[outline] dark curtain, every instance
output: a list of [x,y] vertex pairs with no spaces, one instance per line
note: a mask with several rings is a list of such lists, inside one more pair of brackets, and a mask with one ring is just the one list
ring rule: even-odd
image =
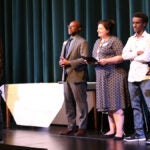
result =
[[[14,83],[49,82],[56,82],[61,80],[61,73],[62,71],[58,64],[60,52],[61,52],[62,42],[67,39],[67,26],[71,20],[78,20],[82,23],[83,27],[83,31],[81,33],[82,36],[86,38],[89,43],[90,53],[92,52],[92,48],[94,43],[97,38],[97,24],[98,20],[103,19],[114,19],[116,22],[116,34],[123,42],[125,44],[129,36],[133,34],[132,25],[132,16],[134,12],[139,11],[145,12],[150,18],[150,1],[148,0],[0,0],[0,34],[2,41],[2,47],[4,54],[4,65],[5,83]],[[95,81],[95,75],[93,66],[89,66],[89,81]],[[147,30],[149,33],[150,24],[148,24]]]

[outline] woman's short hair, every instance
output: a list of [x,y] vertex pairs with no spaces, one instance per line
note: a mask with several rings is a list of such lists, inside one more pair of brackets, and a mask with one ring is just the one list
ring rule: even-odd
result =
[[109,30],[109,34],[112,35],[113,33],[115,22],[114,20],[101,20],[99,21],[98,22],[98,26],[100,24],[104,24],[102,25],[106,28],[105,29]]

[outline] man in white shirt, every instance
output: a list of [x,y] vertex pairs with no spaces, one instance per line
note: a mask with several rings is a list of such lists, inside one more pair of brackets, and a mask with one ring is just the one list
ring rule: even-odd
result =
[[[122,56],[124,60],[129,60],[131,61],[128,79],[128,83],[132,108],[133,108],[134,122],[134,126],[135,134],[131,136],[123,138],[125,139],[123,140],[129,142],[138,141],[145,141],[146,139],[144,130],[143,126],[144,122],[143,118],[142,109],[141,105],[142,101],[145,101],[147,106],[150,112],[150,75],[146,75],[149,70],[148,62],[150,62],[150,34],[149,34],[145,31],[146,25],[147,27],[148,18],[145,13],[137,12],[139,13],[135,13],[132,19],[133,28],[135,33],[133,36],[129,37],[129,38],[123,50]],[[147,140],[147,143],[150,143],[150,140]]]

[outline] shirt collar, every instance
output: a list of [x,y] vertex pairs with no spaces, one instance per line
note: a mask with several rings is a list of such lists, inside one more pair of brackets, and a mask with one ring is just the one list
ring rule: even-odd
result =
[[73,36],[70,36],[70,38],[74,40],[75,39],[80,35],[77,34]]
[[[148,34],[147,33],[145,30],[140,37],[144,37]],[[134,37],[137,37],[137,33],[136,34],[135,32]]]

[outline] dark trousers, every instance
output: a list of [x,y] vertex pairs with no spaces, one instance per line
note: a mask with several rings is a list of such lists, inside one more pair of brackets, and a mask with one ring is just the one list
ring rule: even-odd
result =
[[135,133],[139,135],[140,136],[145,136],[143,125],[144,123],[143,114],[142,105],[142,101],[146,101],[145,102],[147,106],[149,111],[150,111],[150,80],[145,80],[141,82],[130,82],[128,83],[129,87],[130,97],[133,110],[134,120],[134,125]]
[[[88,112],[87,97],[86,91],[87,89],[87,84],[85,82],[77,83],[64,82],[64,95],[65,101],[66,113],[68,121],[68,128],[72,128],[76,126],[76,119],[78,119],[78,123],[79,129],[86,129],[87,127]],[[77,114],[76,110],[78,110],[79,115],[79,118],[77,118]],[[78,106],[78,109],[77,108]]]

